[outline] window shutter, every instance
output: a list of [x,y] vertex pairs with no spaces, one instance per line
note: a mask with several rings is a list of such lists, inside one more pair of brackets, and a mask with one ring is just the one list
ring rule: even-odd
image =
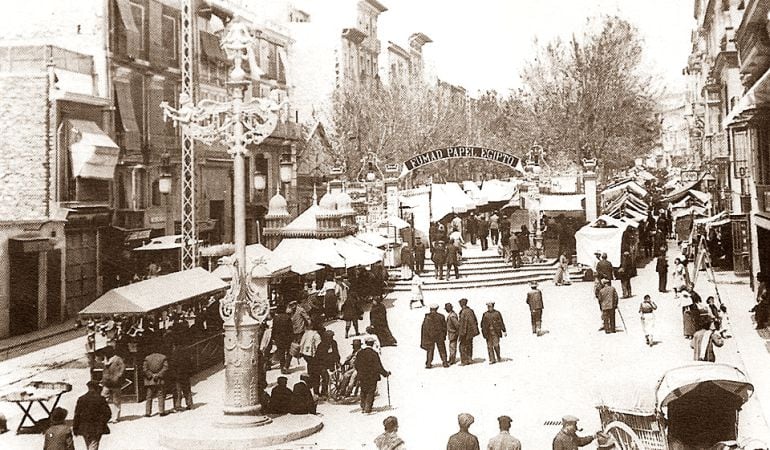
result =
[[150,63],[159,68],[167,68],[166,58],[164,52],[162,34],[162,4],[156,0],[150,0],[149,5],[149,55]]
[[158,86],[152,85],[149,91],[148,110],[148,117],[149,139],[151,147],[166,149],[166,137],[165,124],[163,118],[162,110],[159,105],[164,99],[164,91],[163,86]]
[[126,39],[126,52],[129,57],[138,57],[140,50],[140,31],[134,20],[132,9],[128,0],[117,0],[117,7],[121,20]]
[[136,119],[136,115],[131,94],[130,83],[122,81],[114,81],[116,96],[116,100],[122,128],[124,136],[124,141],[123,143],[127,150],[132,150],[139,151],[141,148],[139,128]]

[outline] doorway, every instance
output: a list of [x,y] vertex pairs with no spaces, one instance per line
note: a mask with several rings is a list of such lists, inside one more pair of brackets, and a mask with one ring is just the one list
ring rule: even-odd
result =
[[39,253],[12,253],[10,260],[10,306],[9,310],[10,322],[10,334],[14,336],[31,332],[38,329],[38,292],[39,286],[38,271]]

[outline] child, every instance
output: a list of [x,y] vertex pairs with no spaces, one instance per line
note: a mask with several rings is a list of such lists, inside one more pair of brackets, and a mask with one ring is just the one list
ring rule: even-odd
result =
[[422,308],[424,306],[423,283],[420,276],[416,272],[413,276],[411,284],[411,291],[410,310],[413,304],[419,302]]
[[651,347],[654,345],[653,336],[654,320],[655,322],[654,310],[656,310],[657,306],[651,299],[650,295],[645,295],[640,305],[639,311],[643,330],[645,335],[647,345]]
[[721,328],[720,332],[723,338],[727,338],[732,337],[730,330],[730,322],[728,314],[726,305],[722,304],[721,303],[720,308],[721,324]]
[[57,407],[51,412],[50,419],[50,425],[45,432],[44,450],[74,450],[74,443],[73,439],[72,428],[64,424],[68,412],[65,408]]

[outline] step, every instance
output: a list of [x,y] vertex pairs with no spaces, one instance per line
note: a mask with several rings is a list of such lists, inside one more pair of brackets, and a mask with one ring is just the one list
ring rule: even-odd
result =
[[[461,279],[443,280],[430,279],[423,284],[423,290],[432,290],[470,288],[520,284],[526,284],[533,280],[540,281],[553,279],[553,271],[543,271],[541,272],[519,273],[505,274],[501,276],[490,277],[486,276],[464,276],[461,271]],[[409,291],[412,288],[408,281],[399,281],[392,284],[392,290],[399,292]],[[582,279],[583,271],[578,269],[569,270],[571,279],[576,280]]]
[[[467,267],[461,264],[460,269],[461,273],[465,275],[487,275],[494,276],[494,275],[519,273],[523,274],[528,273],[540,273],[545,272],[554,273],[557,267],[538,267],[514,268],[508,265],[497,268],[489,268]],[[425,270],[419,275],[425,280],[435,279],[436,274],[435,270]],[[400,281],[399,273],[395,273],[391,278],[395,281]]]
[[[445,290],[463,290],[492,287],[519,285],[526,285],[532,281],[543,282],[547,282],[553,280],[553,274],[543,274],[541,275],[532,275],[524,277],[507,277],[493,278],[482,280],[476,280],[465,278],[454,280],[450,283],[443,285],[424,286],[424,291]],[[408,292],[411,288],[405,284],[401,285],[397,284],[390,290],[396,292]],[[582,272],[572,272],[571,270],[570,275],[573,280],[573,284],[579,282],[582,278]]]
[[[511,263],[503,261],[500,257],[497,261],[481,262],[464,259],[461,264],[462,267],[487,268],[492,269],[506,268],[504,267],[512,268]],[[546,262],[527,264],[522,265],[521,269],[534,268],[551,268],[556,266],[555,260],[550,262]],[[424,266],[424,271],[433,271],[435,268],[435,264],[426,262]],[[390,273],[397,273],[401,271],[400,267],[392,267],[388,269]]]

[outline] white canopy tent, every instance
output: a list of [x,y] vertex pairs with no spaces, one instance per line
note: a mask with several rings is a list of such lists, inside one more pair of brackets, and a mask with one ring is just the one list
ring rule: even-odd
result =
[[620,265],[622,240],[623,234],[630,224],[606,215],[603,215],[592,222],[586,225],[576,232],[576,244],[577,262],[588,266],[592,266],[596,260],[595,254],[597,251],[607,253],[609,261],[616,267]]
[[508,202],[518,193],[519,189],[518,187],[521,182],[515,181],[501,181],[503,180],[491,179],[483,182],[480,192],[486,198],[489,203],[504,202]]
[[488,204],[488,200],[481,191],[477,184],[472,181],[463,181],[462,188],[468,196],[472,198],[476,202],[476,206],[482,206]]
[[583,194],[553,195],[544,194],[540,196],[540,202],[539,207],[540,211],[548,212],[569,211],[585,211],[582,202],[585,197]]

